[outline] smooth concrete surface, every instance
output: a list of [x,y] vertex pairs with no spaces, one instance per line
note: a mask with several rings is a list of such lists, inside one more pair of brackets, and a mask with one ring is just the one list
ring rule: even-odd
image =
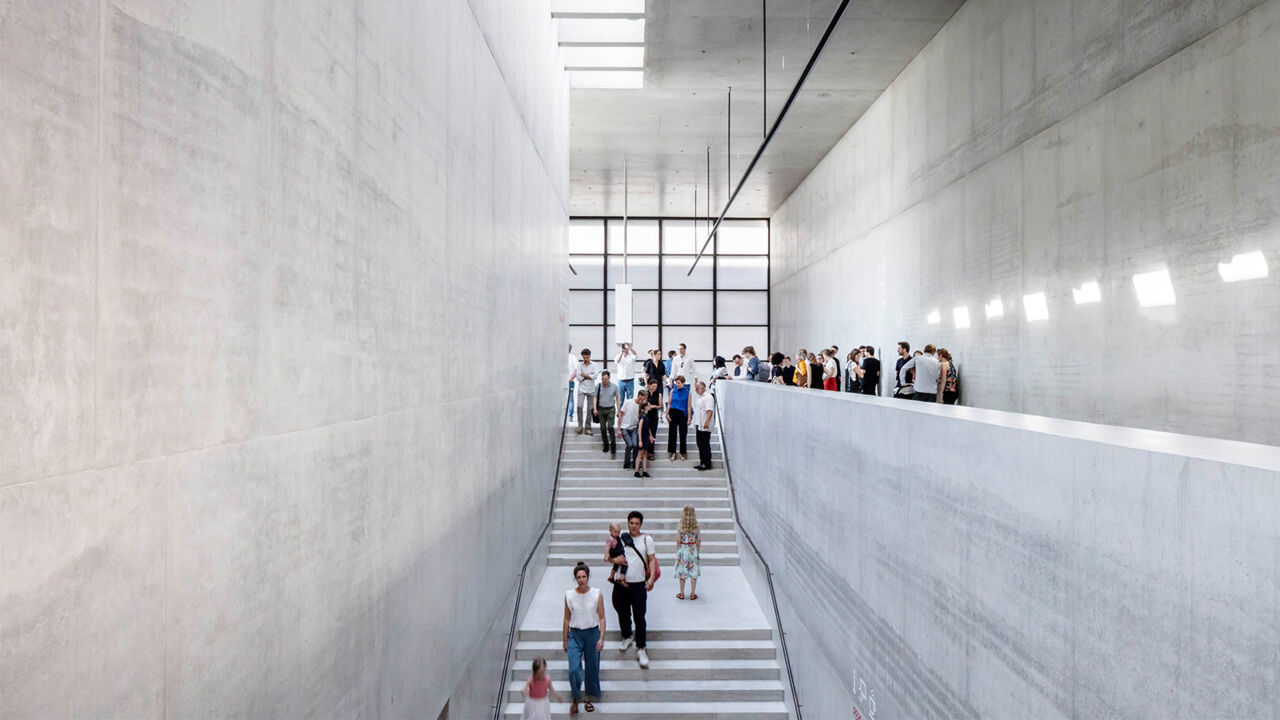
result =
[[[772,344],[784,350],[834,343],[846,348],[870,341],[890,356],[898,340],[948,347],[961,364],[967,405],[1280,445],[1280,388],[1271,358],[1280,344],[1280,330],[1269,310],[1280,306],[1280,86],[1273,80],[1280,57],[1280,0],[1121,2],[1117,0],[969,0],[915,59],[772,218]],[[1175,290],[1176,306],[1142,309],[1137,301],[1131,275],[1168,266]],[[1272,274],[1266,280],[1225,284],[1216,265],[1251,249],[1266,252]],[[1050,319],[1028,324],[1021,309],[1024,294],[1046,292]],[[1101,303],[1076,306],[1070,291],[1091,279],[1100,283]],[[973,327],[957,330],[952,317],[956,306],[967,306]],[[983,306],[998,295],[1005,315],[988,321]],[[930,326],[925,318],[936,308],[942,322]]]
[[[790,683],[785,671],[788,665],[798,684],[798,701],[809,718],[836,718],[850,716],[849,708],[858,706],[852,693],[857,692],[856,677],[852,681],[852,692],[847,688],[845,679],[824,652],[820,637],[826,630],[820,625],[810,627],[795,611],[785,594],[776,587],[771,591],[768,574],[773,566],[766,567],[747,540],[739,535],[740,568],[747,584],[761,606],[775,639],[785,637],[785,655],[779,639],[779,658],[783,660],[782,686],[787,707],[795,707]],[[873,693],[862,705],[871,713],[876,712],[876,700]],[[733,462],[729,461],[729,475],[733,477]],[[773,612],[776,600],[777,614]]]
[[545,516],[555,463],[564,353],[568,94],[545,1],[498,13],[498,3],[164,2],[7,2],[0,13],[0,347],[0,717],[436,716],[510,595],[517,568]]
[[[829,689],[801,674],[801,701],[826,707],[852,695],[863,718],[873,709],[861,699],[874,693],[876,717],[1272,717],[1280,712],[1280,657],[1275,653],[1280,603],[1280,448],[1256,447],[1250,465],[1178,455],[1172,443],[1110,442],[1133,431],[1074,423],[1048,431],[1025,426],[1016,415],[992,411],[965,414],[949,407],[756,384],[729,385],[720,392],[722,419],[741,521],[773,567],[777,587],[843,684]],[[773,429],[769,443],[757,441],[761,422]]]

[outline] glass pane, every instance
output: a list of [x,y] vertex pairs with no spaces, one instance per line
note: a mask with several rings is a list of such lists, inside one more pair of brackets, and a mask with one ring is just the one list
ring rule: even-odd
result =
[[[659,254],[658,220],[629,220],[626,227],[627,249],[627,254]],[[609,253],[622,255],[623,251],[624,225],[621,220],[610,220],[609,225]]]
[[710,374],[710,362],[713,355],[713,331],[711,327],[671,327],[663,326],[662,339],[666,346],[663,350],[664,360],[668,350],[678,350],[678,345],[683,342],[687,345],[687,352],[698,362],[697,376],[706,379]]
[[664,289],[711,289],[713,264],[711,256],[707,255],[701,260],[691,276],[687,274],[694,261],[694,257],[688,256],[663,257],[663,275],[662,280]]
[[[643,289],[656,290],[658,286],[658,258],[654,256],[628,256],[627,261],[628,272],[626,278],[634,289]],[[624,281],[623,264],[623,259],[621,255],[609,255],[609,283],[611,287]]]
[[735,354],[740,354],[745,346],[752,345],[762,362],[768,362],[768,356],[771,350],[767,347],[768,331],[766,327],[737,327],[731,328],[717,327],[716,352],[727,359],[731,358]]
[[764,291],[756,292],[722,292],[717,292],[717,303],[716,308],[717,324],[762,324],[768,322],[768,293]]
[[662,296],[663,325],[682,324],[711,324],[713,313],[713,293],[704,291],[663,291]]
[[[658,321],[658,299],[659,293],[655,291],[633,292],[633,324],[649,324],[656,325]],[[607,316],[609,324],[616,322],[614,306],[614,290],[609,290],[608,295],[608,305]]]
[[[663,241],[665,254],[685,254],[696,255],[699,249],[705,240],[705,235],[709,226],[708,222],[685,220],[669,220],[663,222]],[[708,245],[707,255],[711,254],[713,247]]]
[[[603,326],[590,326],[576,327],[570,326],[569,331],[569,341],[573,346],[573,353],[575,357],[579,356],[582,349],[591,349],[593,358],[599,355],[603,346],[604,330]],[[566,379],[568,374],[566,366]]]
[[589,253],[604,254],[604,222],[599,220],[574,220],[570,222],[569,245],[569,253]]
[[[638,367],[643,365],[643,361],[647,359],[647,351],[658,347],[658,328],[654,326],[635,326],[633,330],[632,342],[638,356],[637,363]],[[608,326],[607,331],[608,346],[611,354],[609,358],[610,364],[616,357],[620,347],[615,342],[614,326]]]
[[744,289],[757,289],[764,290],[768,288],[768,257],[717,257],[717,286],[721,288]]
[[577,274],[569,273],[569,289],[603,289],[603,256],[595,256],[571,255],[569,259],[569,265]]
[[603,292],[594,290],[571,290],[569,296],[569,321],[570,325],[595,324],[603,324]]
[[717,235],[718,254],[767,254],[769,250],[768,221],[726,220],[721,225]]

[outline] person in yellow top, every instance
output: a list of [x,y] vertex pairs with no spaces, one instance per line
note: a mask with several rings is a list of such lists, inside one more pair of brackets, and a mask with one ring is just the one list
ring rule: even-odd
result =
[[797,354],[798,361],[794,375],[794,385],[801,387],[809,387],[808,351],[802,347]]

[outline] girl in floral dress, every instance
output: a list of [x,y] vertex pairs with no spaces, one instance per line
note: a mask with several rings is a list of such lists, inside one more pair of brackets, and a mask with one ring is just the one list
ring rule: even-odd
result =
[[689,599],[694,600],[698,599],[696,592],[697,581],[700,576],[700,564],[699,555],[701,542],[699,525],[692,505],[683,507],[683,512],[678,531],[678,547],[676,555],[676,575],[679,581],[680,592],[675,596],[682,601],[685,597],[684,590],[686,579],[690,579],[692,584]]

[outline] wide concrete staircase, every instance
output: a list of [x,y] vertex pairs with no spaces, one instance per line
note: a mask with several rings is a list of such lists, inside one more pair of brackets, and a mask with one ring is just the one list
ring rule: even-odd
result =
[[[713,435],[713,470],[696,471],[697,456],[693,430],[689,434],[689,461],[667,461],[666,426],[662,426],[651,478],[636,479],[631,470],[622,470],[622,443],[616,459],[601,451],[601,436],[578,436],[570,428],[563,449],[558,494],[553,516],[547,572],[518,634],[504,717],[518,719],[522,710],[522,690],[532,658],[547,658],[554,686],[567,702],[552,705],[554,717],[568,717],[568,664],[560,641],[564,591],[572,586],[570,568],[581,560],[592,566],[592,585],[604,591],[609,626],[601,662],[602,698],[592,716],[582,712],[579,717],[679,719],[733,718],[737,720],[783,720],[790,716],[784,701],[782,673],[770,628],[740,569],[736,536],[719,438]],[[663,575],[648,600],[648,669],[639,668],[634,649],[620,652],[616,616],[609,602],[608,568],[602,560],[608,523],[623,523],[631,509],[644,513],[644,530],[655,538]],[[678,588],[674,570],[677,525],[684,505],[695,506],[702,531],[702,574],[697,601],[679,601],[674,596]]]

